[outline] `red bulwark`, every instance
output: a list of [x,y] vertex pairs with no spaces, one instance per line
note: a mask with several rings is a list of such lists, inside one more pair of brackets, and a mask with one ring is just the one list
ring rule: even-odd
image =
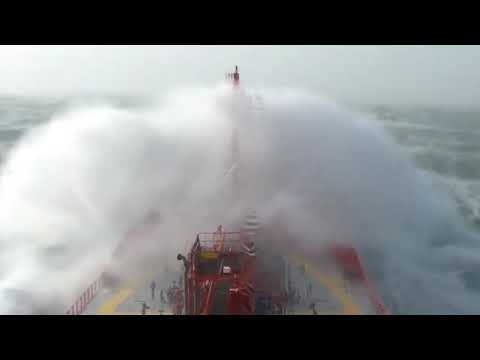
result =
[[378,315],[389,315],[391,314],[383,302],[377,290],[374,286],[370,280],[357,252],[353,247],[345,246],[335,246],[333,249],[334,255],[339,263],[348,271],[357,274],[360,278],[368,292],[370,298],[376,309]]

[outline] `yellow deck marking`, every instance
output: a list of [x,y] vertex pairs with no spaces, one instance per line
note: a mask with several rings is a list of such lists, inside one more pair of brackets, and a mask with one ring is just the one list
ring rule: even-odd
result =
[[104,304],[98,312],[97,314],[100,315],[113,315],[117,314],[116,312],[116,308],[126,300],[130,297],[134,290],[130,289],[124,289],[119,291],[111,298],[111,299]]
[[[332,311],[317,311],[317,315],[319,316],[330,315],[340,315],[336,312]],[[299,315],[301,316],[306,315],[313,315],[312,311],[306,312],[308,311],[303,311],[301,312],[295,312],[294,316],[295,315]]]
[[360,315],[361,313],[360,307],[356,304],[352,297],[348,294],[343,285],[342,282],[335,278],[327,275],[317,269],[310,264],[302,257],[298,255],[295,255],[291,257],[296,263],[303,264],[306,266],[306,271],[312,274],[316,279],[320,283],[328,288],[336,298],[340,301],[343,306],[345,315]]
[[[124,316],[141,316],[141,312],[116,312],[107,315]],[[170,312],[164,312],[161,314],[158,312],[153,312],[147,311],[146,314],[150,316],[157,315],[171,316],[174,314]],[[106,314],[101,314],[104,315]]]
[[[129,297],[141,288],[140,283],[147,281],[145,277],[142,281],[138,281],[135,287],[126,289],[122,289],[116,292],[110,299],[110,300],[105,303],[97,313],[97,315],[140,315],[142,312],[136,313],[116,312],[117,307],[127,300]],[[159,314],[150,314],[147,310],[147,315],[161,315]]]

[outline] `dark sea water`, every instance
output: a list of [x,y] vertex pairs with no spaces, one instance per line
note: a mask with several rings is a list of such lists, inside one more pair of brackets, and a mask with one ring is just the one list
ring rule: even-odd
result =
[[396,109],[381,107],[372,110],[382,124],[393,136],[396,141],[412,159],[420,169],[428,173],[436,185],[446,191],[456,201],[459,210],[470,225],[480,228],[480,112],[474,111],[454,111],[430,109]]

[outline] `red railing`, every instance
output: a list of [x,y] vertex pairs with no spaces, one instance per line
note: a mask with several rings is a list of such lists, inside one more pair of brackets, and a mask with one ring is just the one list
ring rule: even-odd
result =
[[102,287],[102,282],[103,276],[98,279],[87,288],[73,305],[67,310],[66,315],[81,315],[85,310],[90,303],[91,303]]
[[203,250],[210,251],[218,251],[216,245],[219,239],[223,239],[222,241],[223,245],[223,249],[228,250],[236,251],[240,250],[242,243],[244,239],[241,233],[235,232],[225,232],[221,233],[199,233],[197,239],[199,244]]

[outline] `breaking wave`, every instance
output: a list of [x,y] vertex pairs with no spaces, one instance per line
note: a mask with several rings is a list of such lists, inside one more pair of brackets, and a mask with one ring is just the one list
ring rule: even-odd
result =
[[[263,100],[263,111],[251,113],[248,100],[236,115],[227,110],[234,96],[229,88],[220,87],[212,89],[188,89],[171,94],[149,108],[127,110],[108,105],[78,105],[58,113],[49,121],[32,129],[10,151],[0,172],[0,313],[62,313],[78,293],[108,264],[112,252],[126,233],[152,211],[160,213],[162,224],[154,239],[160,264],[167,264],[200,231],[211,231],[220,223],[231,223],[239,215],[253,208],[266,225],[281,213],[300,248],[315,248],[333,240],[353,243],[362,254],[387,303],[396,314],[480,313],[479,240],[464,224],[454,204],[447,195],[433,187],[430,178],[419,171],[384,129],[366,115],[351,112],[322,97],[295,90],[257,90]],[[230,207],[225,181],[232,128],[240,132],[242,195],[237,207]]]

